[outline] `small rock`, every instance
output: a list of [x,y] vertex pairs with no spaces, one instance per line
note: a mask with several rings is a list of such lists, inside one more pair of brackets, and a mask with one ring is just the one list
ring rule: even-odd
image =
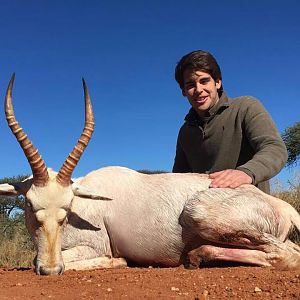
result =
[[112,292],[112,289],[111,288],[107,288],[108,293],[109,292]]
[[204,290],[202,294],[203,295],[201,295],[199,300],[208,300],[208,296],[209,292],[206,290]]
[[257,292],[262,292],[262,291],[259,287],[255,287],[254,291]]
[[171,287],[171,290],[174,291],[179,291],[179,288],[173,287]]

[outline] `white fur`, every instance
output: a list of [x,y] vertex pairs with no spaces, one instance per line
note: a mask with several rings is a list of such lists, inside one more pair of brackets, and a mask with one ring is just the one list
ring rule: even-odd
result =
[[[109,267],[124,266],[124,259],[143,265],[176,266],[183,263],[188,254],[199,253],[205,258],[209,256],[215,259],[234,260],[261,265],[271,265],[288,268],[300,268],[300,248],[286,239],[288,233],[294,224],[298,226],[300,218],[298,213],[286,202],[263,193],[253,186],[247,185],[237,189],[210,189],[208,176],[201,174],[181,174],[167,173],[146,175],[123,167],[108,167],[94,171],[75,181],[74,186],[62,187],[55,181],[56,173],[49,169],[50,180],[45,187],[37,187],[32,184],[26,194],[26,225],[35,243],[37,250],[36,268],[38,274],[55,274],[63,272],[64,264],[68,268],[84,269],[95,267]],[[7,192],[7,186],[0,186],[0,192]],[[233,253],[226,250],[227,246],[233,247]],[[95,199],[112,199],[109,201],[95,201]],[[90,195],[92,199],[85,199]]]

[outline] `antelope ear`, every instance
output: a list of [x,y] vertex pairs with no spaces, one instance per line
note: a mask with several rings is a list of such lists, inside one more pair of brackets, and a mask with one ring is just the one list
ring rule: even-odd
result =
[[31,176],[30,178],[28,178],[23,181],[10,184],[6,183],[2,184],[0,184],[0,195],[12,196],[17,195],[25,195],[30,188],[32,184],[33,180]]
[[85,198],[96,200],[104,200],[109,201],[113,199],[106,197],[104,197],[102,196],[92,190],[93,189],[87,188],[76,183],[72,183],[72,190],[74,194],[75,195],[80,197]]
[[19,194],[13,185],[5,183],[6,184],[0,184],[0,195],[11,196],[17,195]]

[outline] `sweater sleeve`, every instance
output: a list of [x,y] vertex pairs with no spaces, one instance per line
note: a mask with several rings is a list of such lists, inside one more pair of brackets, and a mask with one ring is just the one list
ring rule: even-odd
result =
[[192,171],[189,165],[185,154],[180,143],[180,133],[179,133],[177,141],[176,152],[174,163],[172,171],[174,173],[187,173],[192,172]]
[[246,109],[243,124],[243,128],[245,131],[246,136],[255,153],[252,159],[237,168],[251,176],[254,184],[256,184],[269,179],[276,175],[284,166],[287,160],[287,151],[284,143],[271,117],[259,101],[253,98],[246,100],[250,100]]

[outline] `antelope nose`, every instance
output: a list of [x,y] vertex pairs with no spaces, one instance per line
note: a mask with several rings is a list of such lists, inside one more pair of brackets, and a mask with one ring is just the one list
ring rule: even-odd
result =
[[36,273],[39,275],[61,275],[64,271],[64,266],[60,264],[54,267],[40,266],[38,266],[36,268]]

